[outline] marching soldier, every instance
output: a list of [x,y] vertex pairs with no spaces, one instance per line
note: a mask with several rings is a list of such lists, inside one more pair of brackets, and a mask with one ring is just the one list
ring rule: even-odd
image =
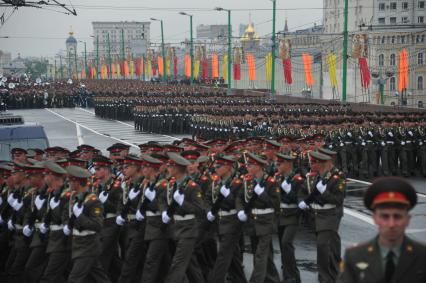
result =
[[394,177],[377,179],[367,190],[364,196],[364,203],[367,208],[373,212],[373,218],[379,230],[377,236],[373,239],[364,243],[358,244],[353,247],[346,250],[344,260],[341,264],[341,272],[337,281],[338,283],[375,282],[411,282],[415,283],[426,282],[426,274],[424,270],[424,263],[426,260],[426,246],[409,238],[405,232],[410,222],[410,215],[409,211],[417,204],[417,198],[416,191],[409,183],[402,179]]
[[283,271],[284,282],[289,283],[300,283],[300,273],[296,263],[294,244],[293,244],[298,228],[300,221],[300,212],[298,208],[298,200],[305,182],[305,178],[301,175],[295,173],[293,165],[295,158],[290,156],[277,153],[277,166],[278,170],[276,178],[282,190],[281,192],[280,211],[278,222],[278,234],[280,241],[281,255]]
[[273,176],[268,176],[263,169],[268,165],[266,161],[253,154],[247,153],[247,167],[248,173],[245,177],[244,182],[244,190],[240,190],[240,194],[237,200],[238,219],[242,222],[247,222],[253,248],[254,252],[254,265],[252,274],[249,283],[260,283],[265,281],[266,279],[271,282],[279,282],[279,275],[273,262],[272,245],[272,235],[277,232],[276,222],[276,215],[279,211],[279,207],[280,189]]
[[319,274],[318,278],[320,282],[335,282],[338,271],[338,264],[339,254],[341,247],[338,246],[340,243],[338,232],[341,216],[340,207],[342,206],[344,197],[345,181],[337,172],[332,173],[332,165],[325,163],[331,159],[329,156],[316,152],[310,152],[311,164],[311,173],[307,175],[307,188],[310,195],[298,204],[299,208],[303,210],[309,207],[312,208],[315,222],[315,229],[317,240],[317,262]]
[[13,186],[12,173],[13,168],[10,166],[1,164],[0,167],[0,251],[1,249],[0,258],[0,279],[5,280],[7,279],[2,277],[5,270],[5,265],[9,255],[10,249],[11,240],[10,233],[7,227],[6,223],[9,218],[13,208],[8,202],[9,197],[12,193]]
[[97,199],[96,195],[89,191],[88,180],[91,176],[89,171],[80,167],[71,165],[66,168],[72,194],[69,204],[69,208],[68,223],[63,227],[64,234],[68,236],[72,235],[72,268],[68,277],[67,283],[81,282],[85,282],[90,278],[95,282],[110,282],[101,264],[99,257],[102,251],[101,249],[100,234],[102,228],[103,216],[103,207],[101,202]]

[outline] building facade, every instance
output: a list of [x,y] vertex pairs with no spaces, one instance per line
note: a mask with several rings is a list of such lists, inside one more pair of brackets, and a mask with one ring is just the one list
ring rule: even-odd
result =
[[196,29],[196,34],[197,40],[226,40],[228,36],[228,26],[226,25],[198,25]]
[[426,13],[425,0],[375,0],[373,9],[374,11],[374,20],[373,24],[376,25],[426,25]]

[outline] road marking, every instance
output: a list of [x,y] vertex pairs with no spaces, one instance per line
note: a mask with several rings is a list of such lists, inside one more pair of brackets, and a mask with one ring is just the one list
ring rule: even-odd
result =
[[82,134],[80,124],[79,126],[76,122],[76,127],[77,135],[78,145],[80,145],[84,144],[84,142]]
[[65,120],[81,127],[92,132],[101,136],[113,139],[120,142],[131,146],[139,149],[139,147],[133,144],[117,138],[104,134],[101,133],[88,127],[81,124],[77,122],[63,116],[47,108],[45,108],[45,110]]
[[[114,121],[127,126],[130,127],[134,128],[134,125],[117,120],[110,119],[112,120],[110,121]],[[74,108],[88,113],[89,113],[95,116],[95,113],[86,109],[85,109],[78,107],[79,108]],[[174,139],[175,140],[180,140],[180,138],[177,138],[169,135],[159,134],[157,135],[163,136]]]
[[[369,186],[370,185],[373,183],[369,182],[368,182],[360,180],[349,178],[345,179],[348,180],[352,182],[364,184]],[[426,194],[421,193],[417,193],[417,196],[421,197],[426,198]]]

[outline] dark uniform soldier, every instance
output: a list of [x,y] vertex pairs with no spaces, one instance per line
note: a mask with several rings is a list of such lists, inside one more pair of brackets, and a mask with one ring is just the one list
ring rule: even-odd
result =
[[280,241],[281,255],[283,271],[284,282],[289,283],[300,283],[300,273],[296,263],[294,244],[293,244],[298,228],[300,220],[300,211],[298,207],[298,200],[302,190],[301,186],[303,186],[305,182],[305,178],[301,175],[295,173],[293,165],[295,158],[290,156],[277,153],[277,168],[278,170],[276,178],[281,188],[280,215],[278,221],[278,234]]
[[344,197],[345,181],[338,173],[331,173],[332,166],[326,166],[326,161],[332,159],[328,156],[317,152],[310,152],[311,164],[311,173],[307,175],[307,188],[310,193],[309,196],[299,203],[299,208],[303,210],[309,207],[313,210],[315,222],[315,228],[317,239],[317,262],[319,274],[318,278],[320,282],[334,282],[337,276],[338,270],[338,260],[341,247],[338,246],[340,242],[338,234],[338,230],[341,218],[340,207],[342,205]]
[[203,275],[196,259],[193,253],[198,235],[198,222],[197,217],[201,217],[205,212],[201,190],[197,183],[196,183],[189,178],[186,167],[191,164],[190,162],[178,154],[173,152],[168,152],[169,159],[168,162],[168,170],[171,177],[174,177],[175,181],[173,184],[169,184],[169,188],[167,192],[167,201],[168,207],[167,211],[162,212],[162,222],[168,225],[173,218],[172,228],[174,233],[173,237],[175,241],[176,249],[165,283],[185,282],[186,278],[185,274],[189,268],[192,276],[199,278],[197,282],[204,282]]
[[1,164],[0,167],[0,230],[0,251],[1,249],[0,258],[0,280],[7,280],[3,276],[6,261],[9,255],[10,249],[10,233],[5,223],[9,217],[12,210],[11,204],[9,206],[8,199],[12,193],[13,183],[12,176],[12,172],[13,168],[10,166]]
[[68,206],[70,215],[68,221],[63,230],[66,235],[72,235],[72,269],[69,275],[67,282],[71,283],[78,282],[86,282],[91,279],[94,282],[110,282],[101,264],[99,257],[102,251],[101,249],[100,234],[102,228],[103,218],[103,207],[101,202],[97,199],[96,195],[90,192],[87,183],[91,175],[89,171],[77,166],[71,165],[66,168],[72,192],[71,199]]
[[118,239],[120,230],[120,226],[116,225],[115,220],[120,202],[122,198],[122,192],[118,178],[112,175],[112,161],[106,157],[102,156],[98,156],[93,159],[93,166],[95,170],[95,175],[96,181],[94,185],[94,192],[98,197],[104,208],[103,213],[104,219],[101,233],[102,251],[100,258],[103,266],[109,275],[111,281],[116,282],[120,273],[120,263],[118,251]]
[[417,204],[417,197],[415,189],[407,182],[401,178],[389,177],[376,180],[367,190],[364,196],[364,203],[368,209],[373,210],[373,218],[379,229],[378,234],[375,238],[367,242],[359,244],[346,250],[344,260],[341,264],[341,272],[337,281],[339,283],[350,283],[363,282],[367,283],[380,282],[391,282],[395,283],[404,282],[411,282],[415,283],[426,282],[426,273],[424,269],[424,264],[426,261],[426,246],[407,237],[405,231],[409,224],[410,220],[410,216],[409,211]]
[[268,165],[267,162],[254,154],[248,153],[246,158],[248,174],[244,178],[244,189],[240,190],[240,194],[237,200],[238,219],[242,222],[247,222],[248,227],[254,252],[254,268],[249,282],[254,283],[260,283],[266,280],[270,282],[279,282],[279,275],[273,262],[272,253],[272,235],[277,232],[276,221],[276,215],[279,211],[280,195],[280,189],[276,181],[273,176],[269,176],[264,172],[264,168]]
[[236,176],[236,160],[232,157],[228,156],[216,157],[215,164],[215,174],[212,179],[210,198],[206,200],[209,211],[207,214],[208,221],[213,222],[217,219],[218,232],[219,238],[219,250],[217,258],[209,279],[208,283],[224,283],[227,272],[232,279],[232,282],[241,283],[247,282],[243,269],[241,252],[239,242],[242,232],[242,223],[237,219],[236,200],[243,185],[241,179]]
[[70,256],[71,239],[63,234],[63,227],[66,220],[66,213],[68,213],[68,208],[67,206],[71,193],[69,189],[65,188],[64,181],[66,175],[66,171],[56,163],[49,161],[45,162],[46,173],[45,180],[48,187],[47,206],[43,221],[40,227],[40,233],[46,234],[47,242],[46,252],[48,256],[48,261],[40,282],[47,283],[60,283],[65,282],[66,274],[69,270],[71,255]]

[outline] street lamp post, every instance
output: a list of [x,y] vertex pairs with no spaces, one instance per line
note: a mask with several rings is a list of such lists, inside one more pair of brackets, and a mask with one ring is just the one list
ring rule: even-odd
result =
[[107,37],[108,53],[108,61],[110,69],[109,74],[109,78],[112,79],[112,66],[111,53],[110,38],[109,33],[107,33]]
[[380,97],[380,104],[383,105],[385,104],[384,93],[384,87],[387,81],[388,80],[392,77],[394,76],[394,72],[391,70],[387,70],[384,76],[382,68],[377,72],[378,71],[373,71],[372,73],[372,77],[376,79],[377,79],[377,84],[379,85]]
[[84,41],[78,41],[84,43],[84,55],[85,75],[87,79],[88,75],[88,73],[87,75],[88,71],[87,60],[87,55],[86,42]]
[[271,78],[271,99],[275,99],[275,63],[276,43],[275,35],[276,15],[276,0],[272,0],[273,4],[273,11],[272,30],[272,67]]
[[151,18],[152,21],[159,21],[161,25],[161,36],[162,44],[161,42],[162,48],[163,66],[163,81],[166,82],[167,82],[166,67],[165,49],[164,40],[164,33],[163,24],[163,20],[160,20],[155,18]]
[[188,14],[184,12],[180,12],[179,14],[189,16],[190,20],[190,48],[191,66],[191,70],[190,83],[193,84],[194,78],[194,73],[193,71],[194,67],[194,63],[193,46],[193,23],[192,18],[193,20],[193,15]]
[[347,95],[347,63],[348,55],[347,56],[348,49],[348,0],[344,0],[344,17],[343,46],[343,67],[342,88],[342,102],[346,103]]
[[227,62],[228,68],[227,66],[228,72],[227,73],[228,79],[227,77],[228,83],[228,90],[227,95],[231,95],[232,94],[231,75],[231,65],[232,61],[231,52],[232,48],[231,43],[232,34],[231,21],[231,10],[227,9],[229,10],[220,7],[216,7],[215,10],[220,11],[226,11],[228,15],[228,58]]

